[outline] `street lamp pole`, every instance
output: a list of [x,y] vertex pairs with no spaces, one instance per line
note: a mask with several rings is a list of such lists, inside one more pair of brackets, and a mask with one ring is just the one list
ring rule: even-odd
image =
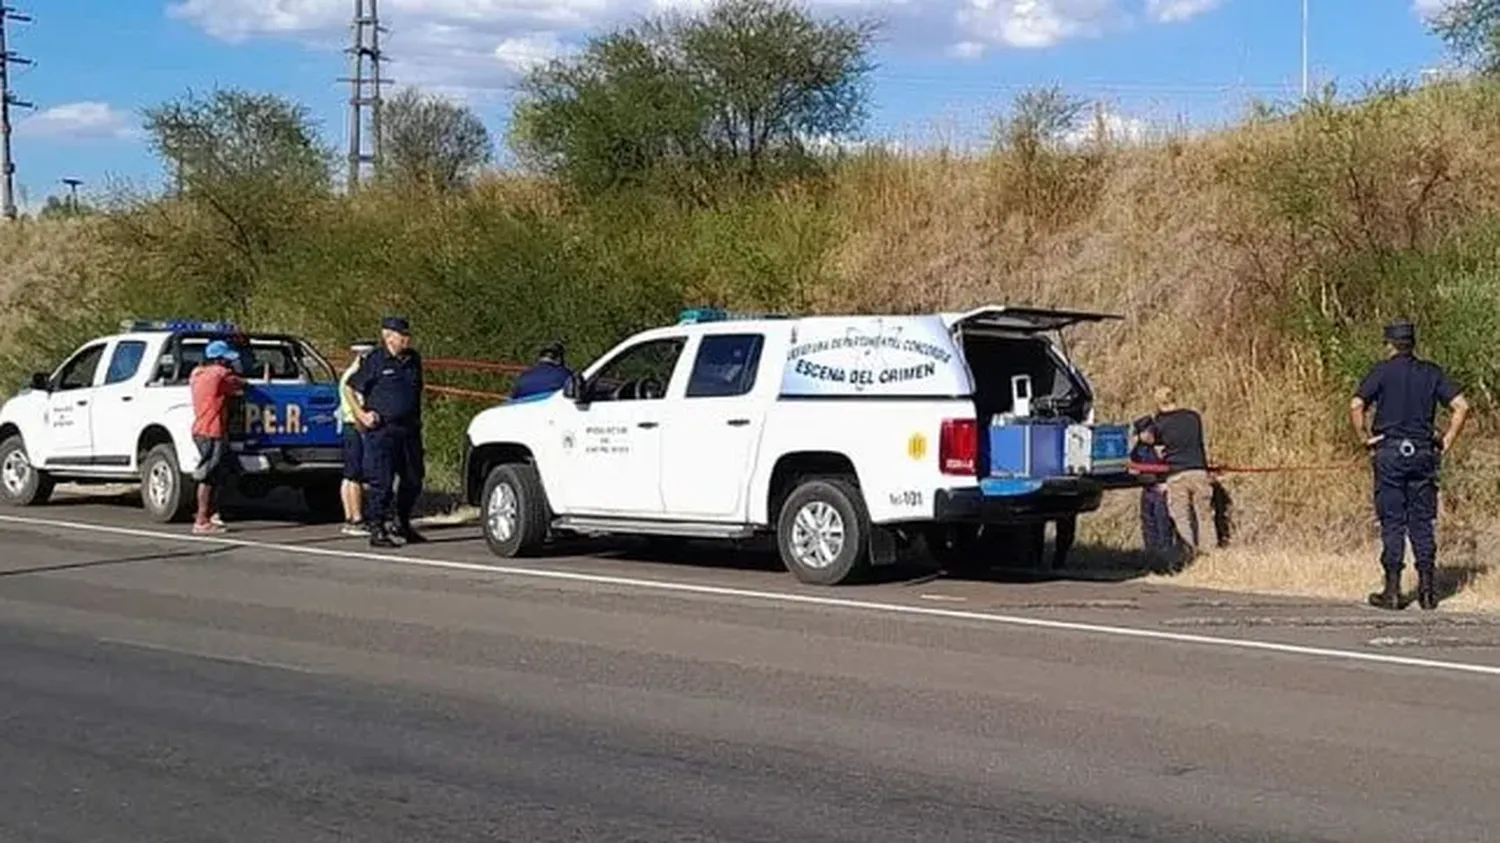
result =
[[1308,49],[1308,27],[1309,18],[1308,14],[1309,0],[1301,0],[1301,96],[1304,101],[1308,98],[1309,90]]

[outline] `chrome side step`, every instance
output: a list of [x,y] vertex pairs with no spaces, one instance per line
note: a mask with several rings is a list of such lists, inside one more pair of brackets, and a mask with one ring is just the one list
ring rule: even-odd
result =
[[553,521],[552,528],[587,534],[627,534],[668,536],[705,539],[738,539],[751,538],[756,531],[747,525],[673,521],[587,516],[562,516]]

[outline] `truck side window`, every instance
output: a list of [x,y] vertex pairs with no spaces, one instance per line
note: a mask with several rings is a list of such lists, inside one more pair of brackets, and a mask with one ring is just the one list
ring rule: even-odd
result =
[[665,395],[684,343],[683,338],[667,338],[645,342],[627,349],[607,363],[591,378],[586,390],[588,402],[661,399]]
[[143,359],[146,349],[146,343],[140,341],[128,340],[118,342],[116,346],[106,373],[105,385],[120,383],[128,380],[135,376]]
[[98,367],[103,357],[105,345],[97,344],[83,350],[65,365],[59,373],[57,391],[63,391],[93,387]]
[[718,334],[704,336],[700,343],[686,392],[686,397],[728,397],[748,394],[754,387],[764,337],[759,334]]

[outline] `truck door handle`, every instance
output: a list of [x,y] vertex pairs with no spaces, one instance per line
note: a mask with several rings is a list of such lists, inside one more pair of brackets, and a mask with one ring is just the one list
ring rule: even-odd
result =
[[735,418],[727,421],[727,425],[734,427],[741,427],[749,424],[750,420],[745,418]]
[[131,402],[134,396],[126,395],[121,397],[121,402]]
[[80,407],[88,405],[88,400],[78,400],[75,405]]
[[638,422],[637,427],[645,429],[654,429],[658,427],[659,423],[651,421]]

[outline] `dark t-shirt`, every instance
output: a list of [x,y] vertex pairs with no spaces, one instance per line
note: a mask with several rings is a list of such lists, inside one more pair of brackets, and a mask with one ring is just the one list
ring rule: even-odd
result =
[[1435,438],[1434,423],[1437,403],[1447,407],[1460,391],[1439,366],[1408,354],[1402,354],[1377,364],[1360,384],[1356,395],[1367,404],[1375,403],[1373,430],[1377,435],[1423,440]]
[[1157,414],[1154,419],[1158,442],[1162,445],[1166,462],[1171,472],[1208,469],[1201,418],[1197,412],[1189,409],[1178,409]]

